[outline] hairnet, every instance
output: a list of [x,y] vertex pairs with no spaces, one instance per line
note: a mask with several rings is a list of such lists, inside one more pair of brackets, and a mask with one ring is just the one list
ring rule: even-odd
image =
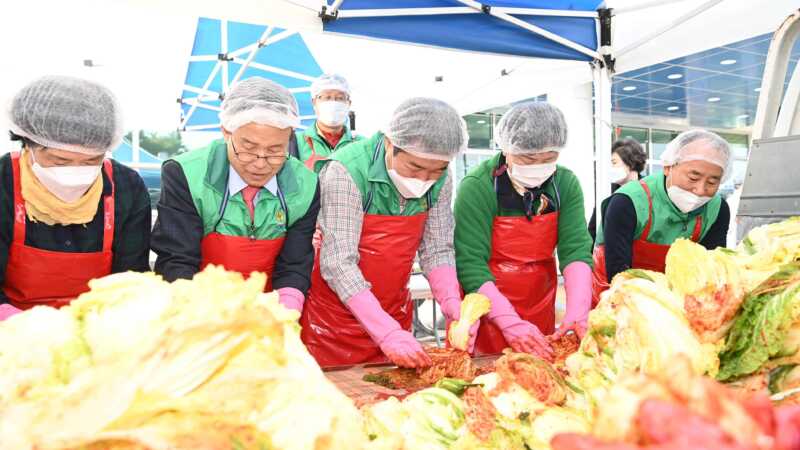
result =
[[[723,172],[721,182],[726,182],[732,173],[733,160],[729,144],[720,136],[712,132],[701,129],[696,129],[683,132],[670,142],[661,157],[664,167],[676,165],[681,162],[697,160],[709,162],[722,168]],[[706,145],[687,148],[690,144],[701,141]]]
[[15,134],[26,138],[45,147],[87,154],[101,154],[116,148],[122,140],[123,128],[119,106],[115,97],[110,90],[94,82],[77,78],[61,76],[47,76],[34,81],[23,88],[13,97],[9,113],[10,130]]
[[222,110],[219,114],[222,126],[229,132],[234,132],[240,127],[249,123],[255,123],[283,129],[291,127],[296,129],[300,124],[297,101],[288,89],[270,80],[259,77],[252,77],[236,83],[226,95],[222,103]]
[[335,90],[343,92],[349,97],[351,93],[349,85],[346,79],[342,76],[338,74],[323,74],[312,83],[310,88],[312,98],[314,98],[322,92],[326,90]]
[[498,142],[502,151],[508,154],[532,154],[552,151],[559,152],[566,143],[567,135],[567,126],[563,114],[557,107],[545,102],[530,102],[517,105],[504,114],[498,125]]
[[468,140],[467,128],[464,121],[453,107],[443,101],[431,98],[417,97],[404,101],[394,112],[386,131],[386,135],[394,146],[418,155],[435,159],[450,160],[467,146]]

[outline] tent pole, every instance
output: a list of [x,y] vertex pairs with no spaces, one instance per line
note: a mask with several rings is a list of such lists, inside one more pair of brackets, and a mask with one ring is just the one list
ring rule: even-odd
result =
[[484,8],[484,5],[474,0],[457,0],[458,2],[468,6],[515,25],[526,30],[544,37],[588,56],[594,59],[602,59],[598,52],[590,49],[536,26],[530,24],[517,18],[505,13],[496,11],[491,8]]
[[601,207],[602,201],[611,194],[609,175],[611,155],[612,135],[611,112],[611,85],[610,72],[605,65],[595,62],[593,66],[594,108],[595,143],[595,172],[596,176],[595,193],[596,223],[598,233],[602,222]]
[[[484,12],[470,7],[420,7],[416,8],[410,7],[408,8],[364,9],[351,9],[338,11],[337,18],[391,17],[400,16],[426,16],[441,15],[464,14],[481,14]],[[516,15],[567,17],[596,18],[596,14],[591,11],[553,10],[527,8],[493,7],[492,10],[502,13]]]
[[709,0],[698,7],[677,18],[666,25],[642,37],[616,52],[614,56],[617,59],[627,53],[640,47],[655,38],[667,32],[689,20],[699,15],[705,11],[722,2],[724,0]]
[[271,33],[274,27],[271,25],[266,28],[266,29],[257,42],[255,47],[248,56],[244,64],[242,64],[231,82],[231,85],[239,81],[239,80],[250,65],[260,50],[262,48],[266,45],[265,42]]

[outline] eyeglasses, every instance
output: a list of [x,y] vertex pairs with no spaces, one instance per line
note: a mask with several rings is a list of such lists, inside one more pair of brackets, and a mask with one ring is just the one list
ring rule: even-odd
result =
[[334,101],[338,102],[345,103],[349,101],[349,98],[345,95],[339,95],[321,94],[316,97],[318,100],[323,101]]
[[259,159],[264,159],[268,164],[272,166],[280,164],[287,158],[287,154],[283,152],[279,154],[272,154],[268,153],[264,156],[261,156],[255,153],[245,152],[237,152],[233,139],[230,140],[233,152],[239,161],[246,164],[252,163]]

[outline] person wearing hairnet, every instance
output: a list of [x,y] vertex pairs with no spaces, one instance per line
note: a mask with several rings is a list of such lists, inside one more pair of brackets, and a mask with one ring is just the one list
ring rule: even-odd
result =
[[591,296],[591,239],[586,226],[583,195],[578,179],[570,170],[557,164],[558,157],[567,140],[567,126],[561,110],[548,103],[525,103],[513,107],[503,116],[497,127],[500,153],[474,168],[461,182],[455,205],[455,247],[459,281],[466,292],[479,292],[491,300],[491,310],[480,322],[475,351],[486,354],[497,353],[510,346],[514,351],[532,353],[546,359],[552,358],[552,349],[545,336],[555,332],[555,303],[558,281],[554,254],[556,250],[566,289],[566,314],[559,329],[559,335],[571,330],[581,336],[585,331]]
[[719,187],[732,173],[732,157],[728,143],[719,135],[700,129],[683,132],[670,142],[662,156],[664,172],[648,176],[636,183],[629,183],[619,189],[610,199],[595,252],[593,300],[597,304],[602,293],[616,274],[631,268],[645,269],[663,272],[668,248],[677,238],[691,239],[709,249],[725,246],[730,214],[728,206],[718,194]]
[[157,256],[155,271],[169,281],[191,277],[211,263],[247,275],[254,271],[266,273],[268,278],[265,290],[278,290],[280,301],[285,307],[301,311],[309,285],[313,259],[312,238],[319,209],[319,191],[317,177],[294,158],[286,158],[291,131],[299,125],[298,106],[292,94],[281,85],[260,77],[253,77],[237,82],[225,96],[220,114],[223,139],[213,142],[205,148],[182,154],[164,163],[162,170],[162,190],[151,245]]
[[350,106],[350,88],[346,79],[339,74],[323,74],[312,83],[311,88],[312,104],[317,118],[306,130],[297,134],[298,156],[310,170],[315,170],[317,161],[324,160],[337,150],[352,142],[357,141],[360,137],[353,135],[346,124]]
[[148,260],[151,219],[151,208],[147,190],[141,177],[134,170],[105,157],[121,143],[123,132],[119,106],[112,92],[97,83],[71,77],[47,76],[32,82],[17,92],[12,101],[9,120],[11,138],[22,142],[22,151],[9,153],[0,158],[0,284],[1,317],[39,305],[60,307],[87,291],[90,280],[119,272],[149,270]]
[[[647,161],[647,155],[639,142],[632,138],[619,139],[612,145],[611,154],[611,170],[608,175],[611,181],[611,192],[614,193],[622,186],[630,182],[635,182],[642,178],[641,174],[645,169]],[[593,208],[589,222],[588,229],[594,243],[596,236],[597,223],[596,222],[596,212]],[[609,196],[601,202],[601,218],[606,209],[611,196]]]
[[434,295],[448,321],[460,318],[460,292],[456,276],[453,243],[453,218],[450,206],[452,188],[447,172],[449,164],[467,144],[466,126],[456,110],[444,102],[429,98],[410,98],[396,108],[385,130],[336,152],[321,170],[322,206],[319,220],[322,234],[321,248],[312,275],[312,286],[301,321],[303,342],[322,367],[390,360],[402,367],[420,367],[430,365],[431,361],[410,331],[413,309],[408,284],[416,253]]

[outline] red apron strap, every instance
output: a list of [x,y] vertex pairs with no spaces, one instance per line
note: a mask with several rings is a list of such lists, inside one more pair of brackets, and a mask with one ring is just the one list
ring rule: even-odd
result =
[[651,229],[653,212],[653,204],[650,190],[648,186],[644,180],[640,180],[640,183],[646,194],[648,201],[648,220],[642,232],[640,239],[647,240]]
[[26,214],[25,203],[21,191],[20,152],[11,152],[12,164],[12,169],[14,184],[14,222],[13,241],[18,242],[24,245],[26,233]]
[[695,225],[691,239],[694,242],[699,242],[701,236],[702,228],[702,216],[698,214],[695,221]]
[[305,136],[306,143],[308,144],[311,150],[311,155],[310,159],[312,159],[316,156],[315,147],[313,141],[310,136]]
[[109,179],[111,187],[111,191],[110,195],[104,197],[104,211],[103,246],[103,252],[111,252],[114,238],[115,212],[115,203],[114,199],[115,193],[115,185],[113,177],[113,167],[111,161],[106,158],[103,162],[104,170]]

